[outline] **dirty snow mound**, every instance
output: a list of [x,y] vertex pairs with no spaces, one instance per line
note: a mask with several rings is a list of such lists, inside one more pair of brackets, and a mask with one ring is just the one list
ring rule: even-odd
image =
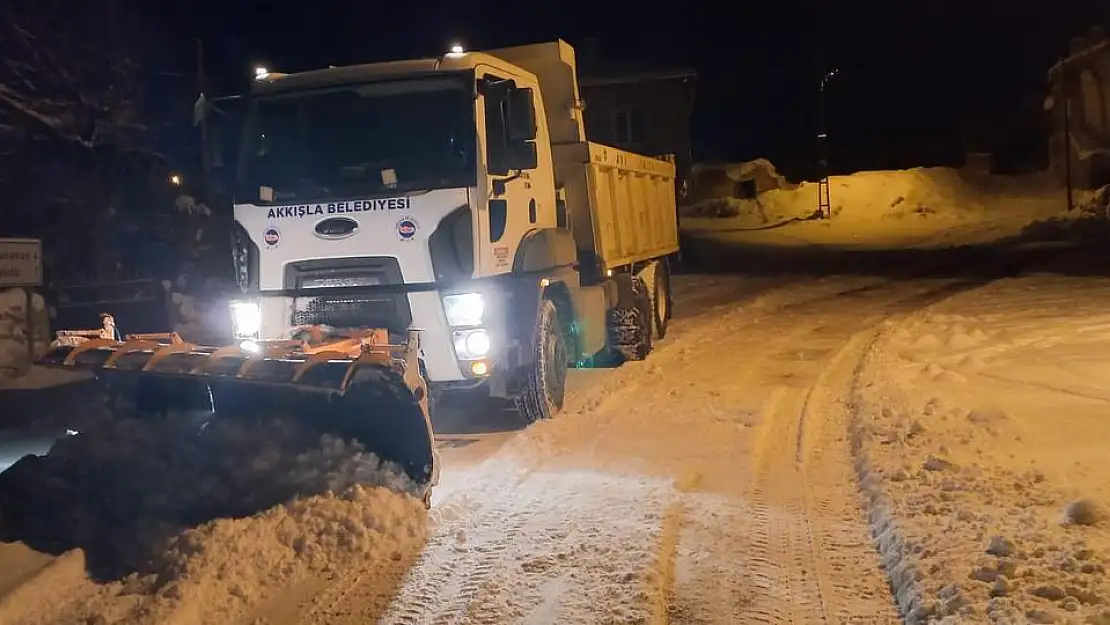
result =
[[[106,623],[160,623],[172,613],[176,623],[228,622],[223,617],[248,607],[268,590],[312,574],[330,571],[353,561],[390,560],[418,551],[423,542],[426,514],[413,485],[401,472],[354,444],[323,435],[294,420],[276,417],[264,424],[215,419],[200,427],[186,419],[152,420],[122,419],[60,441],[44,458],[27,457],[0,476],[0,540],[23,542],[32,548],[81,560],[82,566],[53,566],[0,602],[0,623],[73,622],[66,619],[97,615]],[[78,605],[18,600],[58,585],[77,585],[72,597],[86,596]]]
[[250,518],[214,521],[173,539],[166,553],[160,556],[151,575],[141,581],[155,598],[150,610],[163,616],[151,622],[160,622],[175,614],[200,613],[199,623],[216,622],[220,617],[242,612],[245,607],[259,602],[275,590],[314,575],[337,575],[347,568],[369,562],[393,562],[412,557],[425,542],[425,512],[421,501],[383,488],[355,485],[338,494],[329,494],[294,501]]

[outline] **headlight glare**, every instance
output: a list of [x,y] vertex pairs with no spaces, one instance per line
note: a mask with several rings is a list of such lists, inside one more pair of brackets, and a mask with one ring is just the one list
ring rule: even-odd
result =
[[472,360],[486,357],[491,352],[492,342],[487,330],[481,329],[475,330],[461,331],[455,332],[453,337],[456,355],[460,360]]
[[476,331],[470,333],[466,339],[466,347],[468,352],[475,356],[481,357],[486,355],[490,352],[491,342],[488,334],[484,331]]
[[256,302],[231,302],[230,307],[232,322],[232,328],[235,338],[258,338],[262,324],[260,305]]
[[443,297],[444,312],[450,326],[474,326],[482,324],[485,310],[483,297],[480,293],[451,294]]

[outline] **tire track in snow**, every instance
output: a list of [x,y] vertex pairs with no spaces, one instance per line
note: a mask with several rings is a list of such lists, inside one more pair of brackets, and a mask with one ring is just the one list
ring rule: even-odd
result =
[[658,554],[667,541],[667,501],[674,497],[669,484],[577,472],[572,474],[542,476],[566,485],[565,494],[556,488],[544,487],[551,499],[545,502],[545,510],[526,542],[520,543],[498,572],[510,582],[488,585],[479,601],[473,602],[461,623],[476,624],[514,622],[527,615],[532,622],[558,623],[573,622],[648,622],[659,580],[666,577],[660,566],[666,562]]
[[[511,506],[515,487],[525,479],[532,469],[507,462],[495,463],[503,470],[491,474],[488,462],[471,470],[466,474],[482,473],[481,487],[454,492],[431,511],[433,522],[438,521],[435,535],[417,561],[391,562],[386,567],[397,581],[397,585],[388,589],[381,588],[380,584],[367,586],[362,583],[364,579],[374,580],[382,577],[382,563],[370,562],[362,569],[344,572],[343,582],[329,584],[307,602],[297,623],[366,622],[377,618],[392,605],[403,583],[411,578],[416,567],[429,557],[439,558],[446,550],[430,551],[432,545],[450,545],[451,530],[465,526],[480,510],[478,502],[485,501],[489,505]],[[427,567],[441,574],[417,590],[413,602],[433,604],[440,599],[436,592],[449,581],[452,561],[449,556],[439,568]],[[449,483],[442,483],[444,487],[451,487]]]
[[657,549],[657,561],[653,587],[651,625],[668,625],[675,609],[675,593],[676,575],[682,531],[688,511],[687,500],[700,480],[700,474],[694,470],[682,475],[675,483],[677,493],[675,499],[668,505],[663,517],[661,533]]
[[813,547],[804,497],[807,485],[790,452],[800,432],[804,396],[796,391],[791,391],[766,417],[761,427],[769,428],[771,432],[766,444],[758,453],[758,467],[753,488],[748,496],[753,508],[761,511],[761,524],[769,524],[770,549],[781,566],[780,574],[789,600],[782,608],[784,613],[776,615],[791,623],[830,623],[820,580],[819,558]]
[[[837,398],[849,397],[856,368],[877,330],[871,320],[862,324],[870,328],[852,335],[830,360],[807,395],[802,408],[797,443],[796,466],[805,484],[801,500],[804,505],[805,544],[810,549],[816,569],[816,580],[827,603],[825,615],[828,620],[849,620],[863,606],[867,606],[872,623],[898,623],[888,588],[873,584],[869,588],[847,583],[862,571],[871,568],[878,574],[879,562],[870,548],[867,527],[860,521],[863,498],[858,490],[849,486],[855,484],[852,454],[848,440],[849,422],[848,410]],[[855,605],[845,605],[843,598],[853,596]]]
[[[760,330],[771,334],[781,325],[793,343],[811,322],[842,321],[830,333],[828,325],[809,326],[814,338],[805,342],[814,353],[827,353],[811,376],[805,372],[807,362],[797,364],[810,383],[797,387],[777,386],[759,411],[764,416],[754,433],[750,452],[753,480],[743,494],[743,505],[726,497],[711,503],[703,496],[691,506],[690,519],[715,506],[715,523],[692,523],[682,535],[679,575],[689,579],[678,591],[685,594],[672,616],[673,623],[791,622],[796,623],[844,622],[898,623],[893,601],[870,542],[865,518],[860,514],[863,499],[855,486],[845,409],[836,402],[847,391],[867,333],[892,312],[950,295],[955,286],[947,283],[939,288],[914,286],[909,290],[851,289],[851,302],[837,296],[821,302],[812,315],[805,310],[817,302],[799,305],[797,318],[780,320]],[[712,559],[698,559],[695,552],[703,546],[719,548],[727,544],[727,552],[746,559],[746,567],[730,567]],[[730,575],[733,584],[718,583],[699,591],[694,589],[706,579]],[[764,360],[777,341],[761,344],[753,360]],[[746,537],[719,527],[739,527]],[[852,314],[862,306],[872,314]],[[760,368],[758,361],[748,367]]]
[[[499,490],[502,494],[478,503],[479,509],[441,527],[410,574],[409,581],[389,612],[403,623],[422,622],[427,615],[439,614],[449,621],[450,616],[481,605],[483,580],[489,579],[497,565],[490,557],[478,565],[460,563],[469,554],[459,553],[453,537],[461,532],[465,535],[468,528],[479,527],[486,522],[502,523],[509,510],[520,505],[518,485],[506,485],[502,488],[482,489],[487,492]],[[619,369],[602,387],[573,400],[571,408],[579,406],[579,411],[596,410],[604,403],[608,403],[635,392],[643,378],[642,371],[630,371],[641,363],[635,363],[624,376]],[[711,336],[712,332],[688,319],[678,318],[672,329],[672,336],[654,355],[654,365],[662,364],[679,356],[675,339],[682,343]],[[655,600],[667,604],[673,577],[667,582],[666,566],[673,568],[673,557],[660,553],[659,558],[664,571],[655,592],[665,598]],[[519,523],[507,528],[499,526],[502,531],[512,532],[510,539],[532,522],[534,515],[528,518],[520,518]],[[733,309],[733,319],[743,319],[745,306]],[[532,511],[537,507],[538,498],[545,498],[552,495],[534,492]],[[778,301],[771,305],[771,309],[796,303],[789,298],[786,302]],[[654,612],[658,620],[667,608],[656,606]],[[475,476],[474,482],[489,484],[484,476]],[[767,313],[767,302],[760,302],[761,313]],[[675,508],[674,519],[681,519],[681,508]],[[677,529],[680,523],[675,521],[666,525]],[[482,499],[482,495],[477,492],[473,498]],[[609,431],[603,427],[599,434]],[[666,542],[669,538],[665,536],[660,540]],[[551,604],[551,597],[543,599]],[[503,547],[498,555],[504,556]]]
[[[466,607],[488,575],[492,565],[489,560],[509,546],[528,519],[527,515],[535,513],[535,506],[542,496],[538,490],[522,488],[523,482],[514,483],[486,476],[474,476],[488,486],[493,482],[501,488],[485,488],[481,494],[492,495],[474,509],[464,513],[458,518],[440,527],[410,572],[409,577],[386,618],[385,622],[405,624],[428,623],[431,616],[439,616],[438,622],[458,614]],[[475,550],[489,551],[484,560],[481,555],[475,556]],[[502,533],[501,541],[497,543],[497,532]]]
[[[540,472],[526,476],[520,484],[493,494],[461,520],[445,524],[414,571],[391,610],[386,622],[484,623],[526,620],[530,623],[599,621],[598,606],[613,606],[624,618],[637,618],[636,605],[651,611],[641,617],[654,623],[831,622],[824,577],[847,569],[838,562],[825,563],[823,549],[853,549],[877,560],[867,544],[827,538],[828,532],[811,522],[811,509],[819,516],[843,501],[809,500],[799,474],[799,451],[809,439],[823,441],[826,433],[818,428],[809,433],[801,420],[813,383],[799,388],[781,387],[763,409],[765,424],[757,429],[756,481],[747,488],[747,501],[692,494],[665,511],[663,497],[621,484],[620,478],[592,475],[569,488],[560,479]],[[747,373],[757,373],[776,346],[789,347],[831,308],[836,309],[842,290],[803,302],[778,302],[758,310],[737,308],[709,328],[692,328],[671,345],[663,345],[654,364],[686,364],[679,345],[690,349],[723,332],[733,335],[751,327],[754,311],[760,334],[747,340],[763,358],[744,363]],[[891,304],[898,295],[872,289],[856,289],[850,308],[878,298],[880,307]],[[584,431],[598,438],[629,424],[623,420],[603,417]],[[620,547],[617,560],[624,574],[600,566],[599,545],[611,560],[613,544]],[[584,545],[588,553],[572,559],[556,547],[567,541]],[[459,529],[469,547],[460,551],[451,541]],[[807,370],[820,362],[800,362],[803,380],[811,377]],[[711,352],[736,350],[738,346],[717,343]],[[691,580],[716,580],[701,590]],[[852,334],[841,326],[830,339]],[[697,550],[719,552],[699,559]],[[622,387],[617,395],[632,393],[631,385]],[[623,519],[633,519],[632,527],[621,527]],[[797,312],[775,318],[785,308]],[[476,476],[477,483],[498,480]],[[698,368],[708,355],[699,352]],[[857,529],[862,519],[847,520]]]
[[527,617],[530,622],[599,622],[611,617],[621,620],[640,611],[645,621],[650,613],[649,599],[658,564],[656,554],[670,489],[666,482],[632,479],[582,472],[551,473],[537,472],[497,501],[479,508],[463,522],[444,526],[426,550],[383,620],[390,623],[476,624],[517,622]]
[[[796,445],[796,467],[806,486],[802,489],[805,517],[806,540],[814,555],[813,563],[818,570],[817,582],[824,587],[823,594],[831,603],[826,611],[826,619],[850,619],[859,612],[860,604],[871,604],[875,610],[867,621],[877,623],[901,623],[893,607],[904,599],[891,593],[891,587],[864,589],[845,583],[856,572],[876,564],[874,557],[865,556],[858,547],[872,542],[870,531],[860,531],[859,509],[866,506],[866,495],[859,489],[847,490],[844,485],[857,482],[856,455],[852,442],[853,416],[850,407],[837,398],[851,398],[860,366],[881,330],[881,323],[895,316],[921,309],[963,291],[981,286],[981,281],[954,280],[907,296],[891,299],[876,308],[876,314],[865,316],[846,330],[857,329],[827,363],[808,393],[801,410]],[[889,553],[880,546],[880,562],[887,565]],[[854,595],[855,600],[850,607],[836,600]],[[882,603],[890,607],[881,610]],[[812,519],[824,520],[816,524]]]

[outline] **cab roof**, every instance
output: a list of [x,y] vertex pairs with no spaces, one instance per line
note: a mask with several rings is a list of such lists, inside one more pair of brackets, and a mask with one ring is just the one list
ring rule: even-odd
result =
[[258,95],[327,87],[331,86],[390,79],[453,73],[473,69],[483,64],[516,78],[535,78],[532,74],[502,59],[487,53],[478,52],[448,53],[441,57],[435,57],[333,67],[290,74],[269,74],[255,79],[252,85],[252,93]]

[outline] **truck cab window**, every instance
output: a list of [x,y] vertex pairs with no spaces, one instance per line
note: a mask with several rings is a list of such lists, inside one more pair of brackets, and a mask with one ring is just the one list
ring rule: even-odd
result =
[[533,88],[518,87],[515,81],[488,76],[479,80],[478,87],[484,101],[487,162],[487,172],[496,176],[507,176],[513,171],[521,171],[535,168],[537,155],[535,141],[537,133],[536,113]]
[[507,175],[510,171],[507,163],[509,154],[507,122],[508,118],[508,92],[516,84],[512,81],[503,79],[493,76],[487,76],[486,79],[491,86],[484,92],[484,107],[486,123],[485,133],[486,139],[487,166],[490,173],[497,175]]
[[473,183],[476,174],[474,121],[472,93],[466,75],[446,75],[442,76],[395,79],[270,94],[254,99],[248,121],[248,143],[241,169],[239,197],[257,199],[260,186],[272,187],[278,200],[303,201],[315,198],[404,192],[414,190],[467,187]]

